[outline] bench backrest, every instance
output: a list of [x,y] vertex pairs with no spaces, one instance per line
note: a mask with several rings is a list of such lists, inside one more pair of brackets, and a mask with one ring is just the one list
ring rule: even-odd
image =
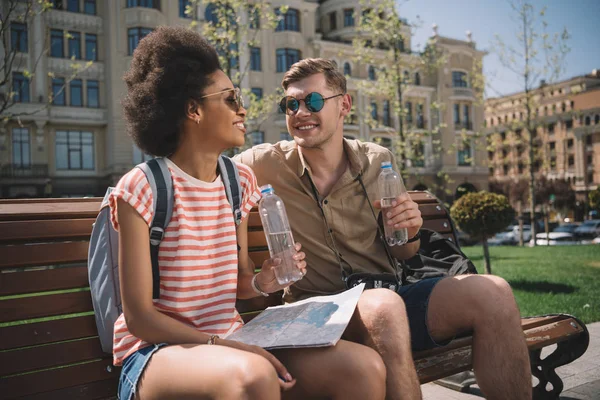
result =
[[[119,369],[112,366],[112,357],[102,352],[96,329],[89,290],[86,264],[90,233],[101,202],[100,198],[86,199],[50,199],[0,200],[0,392],[4,398],[47,396],[49,391],[53,398],[74,398],[85,392],[85,398],[98,398],[115,396]],[[433,195],[427,192],[411,192],[412,198],[418,202],[424,219],[424,227],[437,231],[456,242],[456,238],[446,210]],[[259,215],[254,209],[249,218],[249,238],[250,256],[259,269],[269,254]],[[238,301],[237,306],[245,321],[251,319],[267,306],[281,304],[278,295]]]

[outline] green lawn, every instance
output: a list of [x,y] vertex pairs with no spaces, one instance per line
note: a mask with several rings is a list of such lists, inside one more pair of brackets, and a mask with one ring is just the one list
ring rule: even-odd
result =
[[[555,313],[566,313],[574,315],[586,323],[600,321],[600,245],[583,245],[581,246],[539,246],[535,248],[502,246],[490,248],[491,265],[493,273],[506,279],[513,288],[522,316],[528,316]],[[462,247],[465,253],[475,264],[479,273],[484,273],[483,247],[479,246]]]

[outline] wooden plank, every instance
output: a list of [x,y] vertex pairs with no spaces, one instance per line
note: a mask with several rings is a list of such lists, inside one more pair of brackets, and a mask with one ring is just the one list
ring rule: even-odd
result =
[[261,268],[264,261],[270,258],[270,255],[268,250],[265,250],[261,251],[253,251],[249,252],[249,256],[252,261],[254,262],[255,266],[255,268],[259,269]]
[[64,267],[53,269],[0,273],[0,296],[33,293],[47,291],[69,289],[87,287],[89,283],[87,270],[87,266],[76,266],[72,267]]
[[18,203],[10,202],[0,203],[0,221],[31,220],[58,219],[87,218],[95,218],[99,212],[101,201],[78,201],[78,199],[64,199],[60,202],[32,202]]
[[573,319],[554,322],[527,330],[525,333],[527,345],[530,350],[536,350],[552,344],[564,341],[575,335],[579,335],[584,332],[584,328]]
[[445,208],[438,204],[426,204],[422,205],[418,205],[423,219],[434,219],[443,217],[447,217],[447,214]]
[[87,262],[89,241],[74,241],[72,242],[46,243],[13,245],[0,246],[0,269],[9,268],[63,264],[67,264],[79,262]]
[[249,231],[248,234],[248,246],[250,249],[259,247],[263,248],[268,246],[265,235],[266,234],[262,231]]
[[443,233],[452,232],[452,227],[449,220],[446,218],[441,219],[437,219],[425,220],[424,219],[422,228],[430,229],[439,233]]
[[282,292],[271,293],[267,298],[262,296],[244,300],[237,300],[236,304],[236,308],[239,313],[245,313],[254,311],[263,310],[270,306],[282,305]]
[[89,316],[74,317],[34,323],[18,325],[0,328],[0,350],[8,350],[28,346],[39,345],[68,340],[91,337],[98,335],[94,315],[87,315]]
[[8,221],[0,222],[0,242],[11,242],[28,240],[29,241],[38,241],[64,239],[89,239],[95,219],[91,218],[83,218],[79,219],[38,220],[26,221]]
[[261,219],[257,209],[253,208],[249,215],[248,224],[249,229],[254,230],[263,230]]
[[0,206],[7,204],[24,204],[47,203],[63,203],[67,202],[88,203],[97,203],[99,207],[103,199],[102,197],[86,197],[84,198],[34,198],[12,199],[0,199]]
[[431,203],[439,203],[439,201],[434,195],[429,192],[425,191],[408,191],[409,194],[412,200],[420,204]]
[[27,400],[79,400],[102,399],[107,399],[116,400],[116,396],[118,387],[118,379],[116,378],[100,381],[99,381],[49,392],[36,394],[37,395],[27,396]]
[[112,359],[105,359],[85,364],[22,375],[0,378],[0,393],[2,393],[3,399],[15,399],[21,397],[27,397],[32,395],[71,387],[111,379],[118,379],[120,372],[120,368],[116,368],[112,366]]
[[471,347],[456,349],[427,358],[416,361],[415,364],[420,383],[423,384],[470,369],[472,366],[472,352]]
[[62,366],[101,358],[112,357],[102,351],[100,341],[97,337],[80,340],[32,347],[10,351],[0,352],[0,376],[13,375],[43,369]]
[[0,300],[0,322],[8,322],[43,317],[91,311],[93,310],[91,299],[89,291],[39,296]]

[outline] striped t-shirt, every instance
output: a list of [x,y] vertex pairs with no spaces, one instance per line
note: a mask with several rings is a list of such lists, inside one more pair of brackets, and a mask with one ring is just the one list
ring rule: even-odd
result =
[[[220,176],[212,183],[203,182],[185,173],[167,158],[167,163],[173,179],[174,199],[173,214],[159,248],[160,298],[152,301],[158,310],[200,331],[225,337],[241,327],[243,323],[235,307],[237,289],[238,261],[236,229],[232,211]],[[117,210],[117,197],[131,205],[150,226],[153,216],[153,202],[152,191],[144,173],[138,168],[134,168],[121,178],[110,198],[112,224],[118,231]],[[150,344],[132,336],[127,327],[122,313],[114,325],[113,360],[115,365],[121,365],[125,357]],[[243,220],[247,215],[260,198],[255,176],[250,168],[242,164],[236,163],[239,169],[240,181],[243,193],[241,208]]]

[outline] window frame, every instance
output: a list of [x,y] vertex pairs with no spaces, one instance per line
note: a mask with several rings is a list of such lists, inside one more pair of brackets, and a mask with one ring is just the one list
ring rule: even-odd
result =
[[[90,131],[66,130],[57,130],[55,134],[55,144],[56,166],[56,171],[95,171],[95,139],[94,132]],[[59,162],[64,161],[59,159],[60,153],[58,149],[62,145],[66,145],[66,167],[63,167]],[[79,162],[80,167],[75,167],[71,165],[71,157],[72,153],[79,153]],[[91,151],[91,167],[85,167],[85,164],[90,163],[88,157],[84,157],[84,147],[89,147]],[[76,134],[77,132],[79,135],[78,142],[71,143],[72,134]],[[66,143],[62,143],[62,138],[58,138],[60,134],[66,133]],[[88,139],[88,133],[91,140],[91,144],[84,143],[84,139]],[[86,133],[86,138],[82,137]]]
[[[28,127],[13,127],[11,134],[11,141],[12,159],[11,164],[13,168],[24,169],[28,169],[32,167],[31,158],[31,136]],[[20,161],[18,164],[15,160],[15,155],[16,153],[15,146],[17,143],[19,148]],[[23,156],[25,153],[23,147],[26,147],[27,162],[23,162]],[[15,140],[18,132],[19,140]],[[23,138],[23,133],[27,134],[26,135],[26,139]]]
[[[50,57],[57,58],[65,58],[64,45],[64,30],[54,29],[50,29]],[[60,56],[55,50],[55,46],[58,46],[60,43]]]
[[261,47],[251,46],[250,49],[250,70],[259,72],[262,71],[262,64]]
[[21,53],[28,53],[28,28],[27,23],[10,21],[10,41],[11,49]]
[[[99,81],[97,80],[87,80],[86,83],[86,104],[88,108],[100,108],[100,99],[99,95],[100,95]],[[97,104],[95,105],[90,104],[90,94],[94,89],[97,93],[96,94],[96,100]]]
[[[72,107],[83,107],[84,105],[83,90],[83,83],[82,79],[76,78],[78,79],[72,79],[69,84],[69,105]],[[74,104],[74,93],[74,89],[78,89],[79,91],[79,97],[80,103],[78,104]]]
[[[22,72],[18,71],[13,71],[12,76],[12,90],[15,94],[12,100],[16,103],[28,103],[31,101],[30,88],[30,81]],[[22,96],[25,94],[27,96]]]

